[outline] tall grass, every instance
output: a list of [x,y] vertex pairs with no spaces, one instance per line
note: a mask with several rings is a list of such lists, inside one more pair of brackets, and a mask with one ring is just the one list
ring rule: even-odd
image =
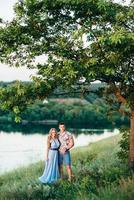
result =
[[0,176],[0,200],[42,200],[46,199],[51,200],[60,200],[58,199],[67,200],[89,200],[128,200],[134,199],[134,177],[130,173],[128,169],[126,164],[121,163],[117,156],[117,153],[119,149],[118,143],[120,139],[120,135],[119,135],[88,145],[88,146],[76,148],[71,151],[72,157],[72,167],[75,178],[72,183],[68,182],[65,178],[64,182],[59,180],[56,184],[41,184],[38,180],[38,178],[42,173],[44,169],[44,162],[41,161],[37,163],[29,165],[28,167],[20,168],[18,169]]

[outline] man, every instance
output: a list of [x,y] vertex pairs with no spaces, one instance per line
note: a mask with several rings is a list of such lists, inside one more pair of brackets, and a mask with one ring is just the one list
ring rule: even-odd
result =
[[73,177],[71,166],[71,160],[70,151],[69,151],[74,145],[74,140],[72,134],[66,130],[65,125],[64,123],[60,123],[59,126],[60,131],[59,134],[59,140],[61,144],[59,151],[59,168],[61,177],[63,180],[63,164],[67,166],[66,167],[68,175],[68,180],[71,181],[72,175]]

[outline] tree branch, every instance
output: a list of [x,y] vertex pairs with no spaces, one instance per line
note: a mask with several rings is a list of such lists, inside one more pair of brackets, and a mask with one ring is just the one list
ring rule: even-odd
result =
[[125,99],[121,94],[121,92],[119,88],[114,84],[113,83],[114,89],[114,93],[116,97],[120,103],[126,103],[127,99],[126,101],[126,97]]

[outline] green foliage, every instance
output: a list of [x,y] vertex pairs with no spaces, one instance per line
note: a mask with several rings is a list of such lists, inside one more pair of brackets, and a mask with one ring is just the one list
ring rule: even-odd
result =
[[122,138],[119,143],[120,147],[120,150],[117,154],[119,158],[122,162],[124,162],[128,163],[129,153],[129,140],[130,130],[127,128],[122,128],[120,131],[122,135]]
[[94,198],[94,200],[111,200],[116,199],[121,200],[125,200],[130,199],[128,200],[133,200],[134,193],[133,188],[134,180],[133,178],[129,178],[125,179],[123,177],[120,181],[120,185],[118,186],[114,184],[113,184],[110,186],[106,186],[104,190],[104,188],[102,188],[98,190],[99,194],[99,198],[97,197]]
[[12,83],[4,86],[5,87],[0,87],[0,106],[1,110],[10,111],[14,114],[16,123],[21,121],[21,113],[30,105],[34,103],[36,99],[42,99],[42,91],[44,91],[44,97],[46,96],[45,91],[47,91],[47,88],[49,88],[49,85],[45,85],[44,83],[40,82],[30,83],[32,82],[27,83],[23,83],[19,81],[16,81]]

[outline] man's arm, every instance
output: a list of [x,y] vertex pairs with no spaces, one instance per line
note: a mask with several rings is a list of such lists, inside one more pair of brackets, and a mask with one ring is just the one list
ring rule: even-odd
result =
[[69,144],[67,145],[66,146],[67,151],[68,150],[72,148],[74,145],[74,139],[72,135],[69,140]]

